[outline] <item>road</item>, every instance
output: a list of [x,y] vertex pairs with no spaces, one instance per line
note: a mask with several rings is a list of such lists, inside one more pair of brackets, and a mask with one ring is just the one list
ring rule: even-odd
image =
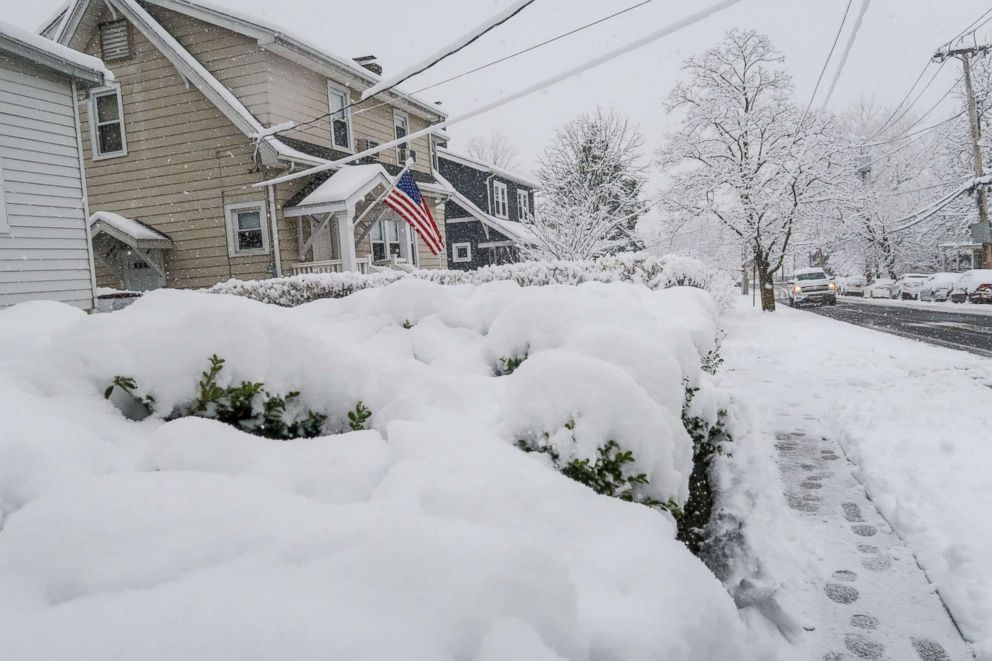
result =
[[966,351],[992,358],[992,316],[887,305],[873,304],[867,301],[840,298],[836,306],[804,308],[814,313],[853,324],[914,339],[941,346]]

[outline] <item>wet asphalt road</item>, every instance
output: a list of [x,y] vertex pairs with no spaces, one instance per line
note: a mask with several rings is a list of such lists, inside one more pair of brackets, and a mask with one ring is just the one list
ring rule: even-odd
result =
[[[914,339],[945,347],[967,351],[992,358],[992,316],[875,304],[858,299],[854,301],[840,297],[836,306],[803,308],[814,313],[857,325]],[[948,307],[955,305],[947,302]]]

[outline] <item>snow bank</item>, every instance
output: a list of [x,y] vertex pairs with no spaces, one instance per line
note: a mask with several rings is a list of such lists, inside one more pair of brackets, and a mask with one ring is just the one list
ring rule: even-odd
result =
[[[700,381],[700,357],[713,348],[717,306],[702,290],[682,287],[659,291],[623,283],[521,288],[514,283],[444,286],[411,277],[388,285],[292,308],[264,305],[239,297],[172,291],[150,292],[119,313],[89,316],[57,303],[25,304],[0,312],[0,399],[4,424],[0,447],[0,658],[108,659],[469,659],[740,659],[744,635],[732,601],[715,578],[675,539],[672,519],[656,510],[599,495],[550,468],[545,455],[524,453],[513,445],[522,436],[575,423],[575,438],[561,449],[582,458],[610,438],[633,450],[656,498],[684,500],[691,463],[691,441],[680,425],[683,378]],[[263,381],[272,393],[301,389],[303,405],[329,414],[328,437],[283,442],[252,436],[212,420],[188,418],[165,422],[161,415],[192,396],[195,381],[213,352],[228,360],[221,379]],[[129,375],[156,400],[157,414],[141,422],[127,421],[101,393],[115,375]],[[361,400],[374,412],[369,430],[343,433],[345,413]],[[500,357],[527,357],[511,375],[493,375]]]
[[319,299],[343,297],[364,289],[384,286],[404,277],[422,279],[441,284],[481,284],[500,281],[512,281],[524,287],[557,284],[575,285],[587,282],[631,282],[647,286],[652,289],[664,289],[679,286],[697,287],[709,291],[722,310],[730,309],[735,297],[731,281],[724,273],[707,267],[697,260],[676,255],[658,257],[642,253],[622,253],[589,261],[526,262],[515,264],[485,267],[474,271],[420,270],[409,274],[395,271],[384,271],[366,276],[356,273],[306,275],[255,281],[230,280],[210,288],[211,293],[233,294],[276,305],[293,306]]

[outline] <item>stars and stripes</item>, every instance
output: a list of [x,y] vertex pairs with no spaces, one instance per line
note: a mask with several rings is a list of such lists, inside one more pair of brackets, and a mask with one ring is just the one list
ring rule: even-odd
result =
[[437,224],[411,172],[407,170],[399,178],[393,188],[385,198],[384,203],[395,211],[411,225],[424,242],[433,255],[437,255],[444,251],[444,242]]

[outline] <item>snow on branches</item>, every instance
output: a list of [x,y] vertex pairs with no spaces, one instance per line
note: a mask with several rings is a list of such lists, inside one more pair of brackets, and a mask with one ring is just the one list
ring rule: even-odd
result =
[[815,115],[804,115],[791,99],[792,82],[783,65],[783,58],[766,36],[755,32],[733,29],[719,45],[687,60],[684,67],[689,79],[678,84],[669,97],[666,110],[684,112],[682,128],[670,136],[657,153],[657,161],[670,181],[662,197],[663,208],[671,215],[692,219],[717,219],[755,261],[762,287],[763,309],[774,310],[771,275],[782,266],[798,224],[819,212],[816,202],[833,184],[839,156],[832,150],[834,125]]
[[641,247],[634,230],[637,220],[647,209],[640,196],[643,188],[645,165],[640,161],[644,140],[639,130],[626,119],[610,111],[597,110],[580,116],[562,127],[541,157],[539,174],[542,190],[537,216],[531,227],[536,237],[536,245],[524,249],[528,257],[536,259],[585,260],[622,251],[636,250]]

